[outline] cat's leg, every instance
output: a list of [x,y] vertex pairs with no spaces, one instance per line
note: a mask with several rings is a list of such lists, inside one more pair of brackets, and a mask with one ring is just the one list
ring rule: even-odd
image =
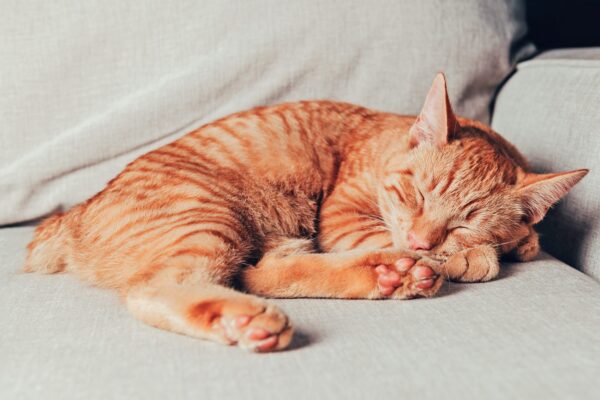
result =
[[249,267],[242,272],[242,281],[245,289],[252,293],[264,296],[288,298],[303,297],[367,299],[382,299],[389,298],[402,299],[433,296],[439,290],[444,278],[434,271],[440,267],[437,262],[408,251],[384,250],[359,250],[331,253],[312,253],[310,242],[303,239],[290,239],[282,241],[281,245],[267,252],[256,267]]
[[258,297],[238,292],[221,284],[222,269],[231,268],[226,257],[212,258],[204,256],[204,250],[199,248],[195,256],[188,246],[185,256],[170,257],[163,260],[154,267],[157,271],[148,279],[142,277],[123,291],[128,309],[135,317],[152,326],[178,333],[231,345],[235,344],[246,349],[260,352],[279,350],[288,346],[292,337],[292,328],[288,317],[275,306]]

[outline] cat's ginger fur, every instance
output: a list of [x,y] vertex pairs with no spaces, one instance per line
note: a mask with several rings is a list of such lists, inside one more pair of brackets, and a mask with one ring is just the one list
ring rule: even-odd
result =
[[[256,296],[398,299],[435,295],[445,278],[466,281],[486,281],[498,275],[500,254],[510,253],[522,260],[532,259],[539,250],[538,239],[533,227],[551,206],[585,175],[587,170],[541,175],[528,173],[525,161],[515,148],[486,126],[454,116],[448,98],[444,76],[438,74],[418,118],[377,112],[349,104],[323,101],[302,102],[259,108],[220,119],[135,160],[100,193],[67,212],[49,217],[37,228],[24,269],[50,273],[68,271],[93,284],[119,290],[132,314],[145,322],[164,329],[260,351],[283,349],[289,344],[293,333],[289,319],[281,310]],[[233,289],[237,282],[247,294]]]

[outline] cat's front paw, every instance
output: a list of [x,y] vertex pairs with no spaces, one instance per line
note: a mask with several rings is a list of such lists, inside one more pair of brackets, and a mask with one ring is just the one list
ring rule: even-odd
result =
[[497,252],[492,246],[480,246],[474,248],[465,250],[457,253],[449,257],[447,261],[443,264],[442,269],[443,273],[451,280],[459,282],[485,282],[493,279],[498,275],[500,268]]
[[377,275],[377,290],[381,297],[386,298],[406,299],[418,297],[431,297],[438,291],[443,282],[443,277],[439,275],[436,271],[423,260],[416,260],[412,258],[403,257],[390,264],[381,264],[375,267],[375,272]]

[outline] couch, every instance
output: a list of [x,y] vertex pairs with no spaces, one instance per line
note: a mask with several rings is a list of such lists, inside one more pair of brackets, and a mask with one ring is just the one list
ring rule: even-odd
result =
[[[359,398],[458,399],[600,399],[600,229],[598,225],[600,189],[600,47],[551,49],[552,41],[539,31],[540,12],[531,13],[532,3],[519,0],[325,1],[220,0],[164,2],[37,1],[0,3],[0,346],[0,399],[230,399],[350,399]],[[20,272],[26,245],[39,218],[91,197],[130,160],[217,117],[252,106],[306,98],[333,98],[397,113],[416,114],[436,71],[445,71],[456,113],[488,123],[522,150],[536,172],[555,171],[586,167],[592,171],[539,225],[544,252],[531,263],[503,263],[500,278],[484,284],[447,283],[436,298],[405,301],[351,301],[296,299],[275,301],[293,318],[297,331],[290,351],[258,355],[154,329],[131,318],[114,293],[84,285],[69,275],[31,275]]]

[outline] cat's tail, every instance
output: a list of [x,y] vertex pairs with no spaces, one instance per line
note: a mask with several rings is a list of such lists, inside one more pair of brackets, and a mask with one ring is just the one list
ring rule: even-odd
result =
[[65,221],[67,216],[63,213],[58,213],[47,218],[36,228],[33,240],[27,245],[28,253],[24,268],[25,272],[56,273],[64,271],[66,264],[66,252],[68,248],[69,234]]

